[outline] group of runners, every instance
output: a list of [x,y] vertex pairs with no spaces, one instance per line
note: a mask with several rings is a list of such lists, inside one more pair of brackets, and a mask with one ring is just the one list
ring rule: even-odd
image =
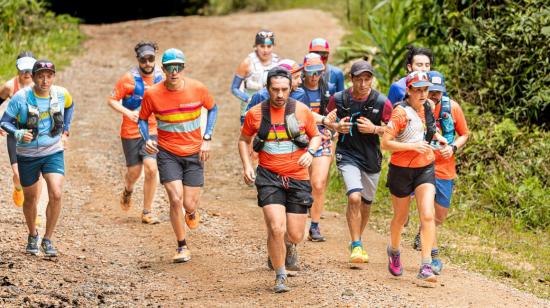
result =
[[[388,97],[371,87],[376,71],[368,61],[360,60],[353,63],[349,72],[350,88],[344,88],[344,72],[328,63],[330,52],[329,42],[322,38],[313,39],[305,48],[303,62],[279,58],[274,52],[275,34],[264,29],[256,34],[252,52],[239,64],[231,84],[231,91],[240,101],[241,134],[237,143],[245,182],[255,186],[267,229],[268,266],[276,272],[274,292],[288,292],[287,270],[300,271],[297,246],[304,239],[308,212],[311,218],[307,239],[314,242],[325,242],[320,225],[331,164],[333,158],[346,186],[348,202],[346,216],[350,236],[349,263],[354,267],[369,261],[363,236],[375,198],[383,160],[381,149],[391,153],[387,182],[394,211],[387,250],[389,272],[397,277],[404,274],[400,259],[401,230],[408,220],[410,202],[415,199],[421,222],[414,246],[421,251],[421,263],[417,278],[434,283],[442,268],[436,238],[436,226],[441,225],[447,216],[456,175],[455,155],[464,145],[468,137],[468,128],[460,106],[447,96],[443,75],[430,69],[434,59],[429,49],[411,47],[406,58],[408,75],[391,86]],[[214,99],[203,84],[184,75],[186,59],[181,50],[173,48],[164,51],[157,66],[158,45],[153,42],[140,42],[134,47],[137,64],[121,77],[107,100],[107,104],[122,116],[121,143],[127,167],[120,199],[120,208],[126,212],[131,208],[136,182],[144,173],[142,223],[155,225],[159,221],[152,208],[159,176],[169,198],[171,223],[177,242],[174,263],[191,260],[185,228],[196,229],[201,221],[198,209],[201,188],[204,184],[204,162],[208,160],[218,109]],[[18,75],[0,88],[0,103],[10,100],[0,122],[1,132],[8,136],[8,151],[13,172],[14,204],[22,206],[29,233],[26,251],[36,256],[40,249],[48,258],[57,256],[52,237],[60,213],[64,178],[64,148],[67,144],[74,107],[72,96],[65,88],[55,85],[56,66],[48,60],[36,60],[30,52],[23,52],[16,61]],[[46,232],[41,238],[36,228],[37,206],[40,190],[40,175],[46,180],[49,200],[46,211]],[[205,126],[201,128],[201,113],[207,111]]]
[[349,249],[351,266],[355,267],[368,262],[368,254],[363,237],[377,189],[383,160],[381,149],[391,153],[387,182],[394,212],[387,249],[389,272],[396,277],[404,274],[400,258],[401,233],[408,220],[410,203],[415,198],[420,218],[420,227],[413,246],[422,253],[417,279],[435,283],[443,267],[437,246],[436,229],[446,218],[450,204],[456,171],[454,154],[466,144],[468,129],[461,107],[447,96],[443,74],[431,69],[433,58],[431,51],[425,48],[409,47],[406,60],[407,75],[392,85],[388,97],[371,87],[376,73],[373,67],[366,59],[353,62],[349,74],[350,88],[344,89],[344,72],[327,63],[330,52],[329,44],[324,38],[316,38],[311,41],[301,64],[291,59],[281,59],[274,53],[275,35],[270,31],[264,30],[256,33],[254,49],[238,66],[231,85],[232,92],[241,102],[241,133],[238,145],[245,183],[256,185],[258,204],[262,209],[267,230],[268,266],[275,271],[275,292],[288,292],[287,271],[299,271],[297,245],[304,240],[308,211],[311,217],[308,239],[314,242],[325,242],[319,225],[323,210],[330,168],[333,158],[346,186],[347,202],[346,216],[350,237]]

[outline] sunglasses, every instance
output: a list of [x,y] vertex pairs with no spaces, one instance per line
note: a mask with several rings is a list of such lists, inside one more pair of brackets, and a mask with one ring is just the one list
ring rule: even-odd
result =
[[307,76],[314,77],[319,76],[323,73],[320,71],[309,71],[311,72],[306,71],[305,74]]
[[148,62],[153,63],[155,62],[155,57],[153,56],[149,56],[145,57],[142,57],[138,58],[139,63],[144,64]]
[[269,38],[273,37],[273,32],[269,31],[260,31],[262,32],[258,32],[258,36],[262,37],[263,38]]
[[49,62],[38,62],[37,64],[38,68],[45,68],[52,69],[54,67],[53,63]]
[[164,69],[169,73],[178,73],[184,70],[184,64],[166,64],[168,65],[163,65]]
[[329,54],[329,52],[325,52],[317,51],[316,52],[312,52],[317,54],[322,58],[328,58]]

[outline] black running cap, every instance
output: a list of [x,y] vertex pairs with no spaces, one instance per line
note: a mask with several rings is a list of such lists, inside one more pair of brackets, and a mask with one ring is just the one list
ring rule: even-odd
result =
[[55,73],[56,72],[55,65],[50,61],[46,59],[41,59],[36,61],[32,69],[32,73],[33,75],[38,72],[44,70],[49,70]]

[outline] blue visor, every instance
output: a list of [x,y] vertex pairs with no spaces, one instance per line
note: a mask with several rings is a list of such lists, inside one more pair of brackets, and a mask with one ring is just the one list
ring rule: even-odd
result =
[[410,85],[413,87],[428,87],[433,86],[431,85],[433,84],[428,81],[417,81],[419,82],[415,82]]
[[319,65],[305,66],[304,69],[306,72],[315,71],[320,71],[324,70],[324,65],[320,64]]

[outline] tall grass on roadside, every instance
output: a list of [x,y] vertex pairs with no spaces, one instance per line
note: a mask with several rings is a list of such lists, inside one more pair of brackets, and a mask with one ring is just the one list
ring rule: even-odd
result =
[[83,37],[78,28],[78,19],[65,15],[56,15],[47,9],[45,2],[41,0],[0,0],[0,42],[0,79],[5,80],[15,75],[15,59],[22,50],[30,50],[39,58],[48,58],[56,63],[62,65],[68,63],[67,53],[74,51]]

